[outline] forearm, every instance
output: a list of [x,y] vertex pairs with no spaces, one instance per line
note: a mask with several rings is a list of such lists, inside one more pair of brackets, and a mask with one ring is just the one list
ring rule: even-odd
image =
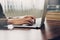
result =
[[17,24],[22,25],[23,24],[23,20],[21,19],[8,19],[7,23],[8,22],[10,24]]
[[13,19],[9,19],[8,18],[7,23],[12,24],[14,20]]

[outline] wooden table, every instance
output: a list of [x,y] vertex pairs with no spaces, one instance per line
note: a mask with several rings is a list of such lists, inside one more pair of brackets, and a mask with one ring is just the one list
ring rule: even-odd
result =
[[47,21],[46,31],[47,37],[48,39],[52,39],[56,37],[60,36],[60,12],[47,12],[47,17],[46,15]]

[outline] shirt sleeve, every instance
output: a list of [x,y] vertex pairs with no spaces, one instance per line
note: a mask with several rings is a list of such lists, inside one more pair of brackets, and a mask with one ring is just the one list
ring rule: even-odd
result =
[[0,3],[0,27],[4,27],[2,26],[7,25],[7,20],[3,12],[2,5]]
[[0,3],[0,18],[6,18],[5,14],[4,16],[2,5]]
[[7,19],[5,18],[0,18],[0,27],[3,27],[8,24],[7,21]]

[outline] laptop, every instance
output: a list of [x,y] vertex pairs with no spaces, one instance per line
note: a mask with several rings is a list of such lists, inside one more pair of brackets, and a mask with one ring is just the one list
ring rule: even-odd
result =
[[48,0],[15,0],[17,1],[11,0],[7,0],[4,2],[3,9],[4,13],[7,19],[10,17],[15,18],[21,18],[25,16],[26,15],[31,15],[36,17],[36,23],[31,26],[26,25],[28,24],[18,25],[16,25],[10,24],[3,27],[14,28],[41,28],[42,26],[43,23],[44,25],[45,17],[47,12],[47,8]]

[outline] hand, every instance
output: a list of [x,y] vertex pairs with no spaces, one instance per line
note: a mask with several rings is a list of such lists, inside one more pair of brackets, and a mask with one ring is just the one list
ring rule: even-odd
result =
[[29,21],[27,22],[31,22],[26,25],[31,26],[36,23],[36,20],[34,16],[27,16],[23,18],[27,19],[30,18],[32,19],[26,21]]
[[[12,24],[34,24],[36,20],[35,17],[31,16],[26,16],[26,17],[19,19],[21,18],[12,19],[11,21],[9,18],[8,22]],[[34,21],[33,22],[33,20],[34,20]]]

